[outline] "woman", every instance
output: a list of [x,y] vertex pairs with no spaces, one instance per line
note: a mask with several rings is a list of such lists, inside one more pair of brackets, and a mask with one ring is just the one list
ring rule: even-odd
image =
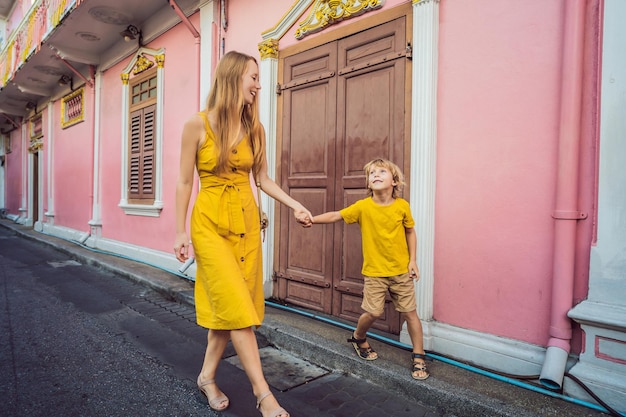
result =
[[[215,383],[216,370],[227,343],[231,340],[252,386],[259,410],[264,417],[290,417],[272,394],[263,374],[259,353],[253,326],[260,326],[264,317],[264,298],[262,276],[262,262],[259,214],[250,182],[250,172],[266,194],[293,209],[296,220],[305,227],[310,226],[312,215],[304,206],[285,193],[267,174],[264,130],[258,119],[258,95],[260,88],[257,61],[251,56],[232,51],[224,55],[217,66],[206,109],[190,118],[184,125],[182,136],[180,172],[176,190],[176,236],[174,248],[178,261],[185,262],[189,255],[189,243],[193,244],[197,270],[195,285],[195,304],[198,324],[209,329],[207,349],[201,371],[198,377],[198,387],[207,398],[211,408],[220,411],[229,407],[229,400]],[[195,202],[190,221],[191,242],[186,234],[186,219],[194,178],[194,166],[198,171],[201,187]]]

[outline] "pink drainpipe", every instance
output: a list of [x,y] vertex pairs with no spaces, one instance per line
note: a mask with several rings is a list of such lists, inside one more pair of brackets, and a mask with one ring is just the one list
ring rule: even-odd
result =
[[200,100],[200,84],[201,80],[200,69],[201,49],[200,38],[200,34],[193,25],[187,17],[182,11],[178,5],[175,0],[169,0],[169,4],[181,19],[181,20],[187,27],[193,35],[195,40],[196,56],[198,64],[198,70],[196,88],[197,93],[196,102],[199,106]]
[[566,313],[572,308],[573,298],[577,220],[584,219],[586,215],[577,210],[578,204],[578,191],[580,135],[585,27],[586,0],[563,0],[565,14],[564,21],[561,78],[560,127],[558,149],[558,167],[554,216],[554,247],[553,272],[549,340],[545,358],[540,376],[541,383],[551,388],[561,388],[572,337],[572,324]]

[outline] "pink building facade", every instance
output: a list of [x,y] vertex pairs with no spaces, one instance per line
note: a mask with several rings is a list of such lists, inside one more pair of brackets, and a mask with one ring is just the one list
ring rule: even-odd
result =
[[[626,7],[621,0],[545,0],[539,6],[527,1],[373,0],[363,2],[300,0],[246,1],[171,0],[167,3],[135,0],[34,1],[30,7],[17,0],[10,10],[2,10],[6,28],[0,58],[0,207],[6,217],[39,231],[175,271],[181,268],[173,256],[175,182],[178,174],[179,141],[183,122],[204,106],[214,66],[224,52],[236,49],[258,58],[261,75],[261,117],[267,133],[269,169],[276,179],[285,178],[291,156],[283,159],[289,117],[299,110],[286,104],[292,85],[285,82],[292,57],[315,55],[316,48],[357,37],[371,28],[402,21],[400,52],[375,62],[359,61],[357,71],[395,59],[403,77],[401,134],[388,140],[402,142],[401,162],[408,180],[405,194],[412,207],[418,235],[418,262],[422,277],[417,286],[418,312],[423,321],[426,349],[512,375],[536,375],[545,386],[591,403],[595,401],[566,375],[574,375],[613,408],[626,412],[626,175],[621,165],[626,152],[623,110],[626,106],[626,59],[621,51],[626,39]],[[280,297],[274,278],[286,248],[295,243],[280,230],[281,212],[263,195],[273,224],[264,243],[264,266],[267,296]],[[313,118],[304,121],[313,130],[323,121]],[[294,87],[318,82],[322,78],[293,82]],[[387,40],[359,49],[362,56]],[[399,339],[408,342],[408,333],[400,328]],[[346,94],[345,109],[356,106]],[[194,277],[194,265],[183,272]],[[312,205],[314,211],[330,208]]]

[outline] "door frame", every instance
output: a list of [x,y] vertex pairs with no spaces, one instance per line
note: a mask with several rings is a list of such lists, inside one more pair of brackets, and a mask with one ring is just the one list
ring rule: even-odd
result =
[[[381,11],[350,24],[322,33],[315,37],[308,39],[279,51],[277,80],[282,80],[284,75],[284,62],[286,58],[330,42],[353,35],[378,25],[392,21],[400,17],[406,17],[406,40],[412,39],[413,28],[412,9],[410,2],[389,9]],[[409,151],[404,153],[403,168],[405,175],[410,171],[411,151],[411,106],[412,102],[411,98],[412,64],[408,59],[405,75],[406,92],[405,97],[405,122],[404,147]],[[283,110],[283,98],[279,94],[276,103],[275,133],[276,137],[275,148],[277,155],[282,148]],[[275,233],[276,238],[273,243],[273,265],[278,265],[280,256],[279,243],[279,235]],[[280,159],[276,157],[276,178],[281,178],[283,168]],[[410,190],[409,175],[406,176],[405,198],[409,200]],[[280,207],[275,203],[275,214],[279,214]]]
[[[404,34],[403,39],[407,46],[407,54],[411,55],[409,46],[412,42],[413,37],[412,16],[412,9],[410,4],[405,4],[386,11],[382,11],[371,16],[308,40],[280,51],[278,65],[277,82],[282,82],[285,72],[285,62],[288,58],[305,52],[329,43],[336,42],[342,39],[351,37],[372,28],[395,20],[399,18],[404,18]],[[411,104],[412,60],[404,57],[405,62],[404,79],[404,112],[402,146],[405,150],[401,160],[396,160],[406,174],[410,171],[411,153]],[[283,134],[284,98],[280,94],[276,100],[276,154],[280,156],[283,143]],[[272,274],[280,263],[281,250],[279,229],[275,229],[276,238],[273,243],[273,259]],[[282,178],[282,170],[287,168],[281,164],[281,160],[277,155],[276,160],[276,178]],[[410,195],[410,180],[407,174],[407,184],[403,197],[408,200]],[[275,206],[276,219],[280,217],[281,206]],[[271,292],[275,294],[276,287]]]

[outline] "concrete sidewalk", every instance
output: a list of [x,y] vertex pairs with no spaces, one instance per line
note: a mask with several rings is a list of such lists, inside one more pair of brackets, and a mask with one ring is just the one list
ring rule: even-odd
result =
[[[353,323],[341,323],[335,318],[321,316],[317,313],[288,308],[269,302],[264,325],[257,330],[274,346],[312,363],[340,373],[349,374],[383,387],[391,393],[413,399],[433,410],[439,410],[441,415],[468,416],[555,416],[598,417],[607,415],[601,411],[542,393],[543,388],[534,381],[519,381],[522,387],[451,364],[438,355],[432,355],[428,364],[431,377],[425,381],[414,381],[410,375],[410,352],[400,344],[382,342],[398,340],[396,336],[376,332],[381,338],[371,337],[370,342],[379,354],[379,360],[366,362],[357,358],[352,348],[346,341],[353,327]],[[120,275],[153,289],[182,304],[193,305],[193,283],[173,273],[124,258],[95,251],[75,243],[36,232],[32,228],[23,226],[6,219],[0,219],[0,226],[10,229],[22,237],[50,245],[79,261]]]

